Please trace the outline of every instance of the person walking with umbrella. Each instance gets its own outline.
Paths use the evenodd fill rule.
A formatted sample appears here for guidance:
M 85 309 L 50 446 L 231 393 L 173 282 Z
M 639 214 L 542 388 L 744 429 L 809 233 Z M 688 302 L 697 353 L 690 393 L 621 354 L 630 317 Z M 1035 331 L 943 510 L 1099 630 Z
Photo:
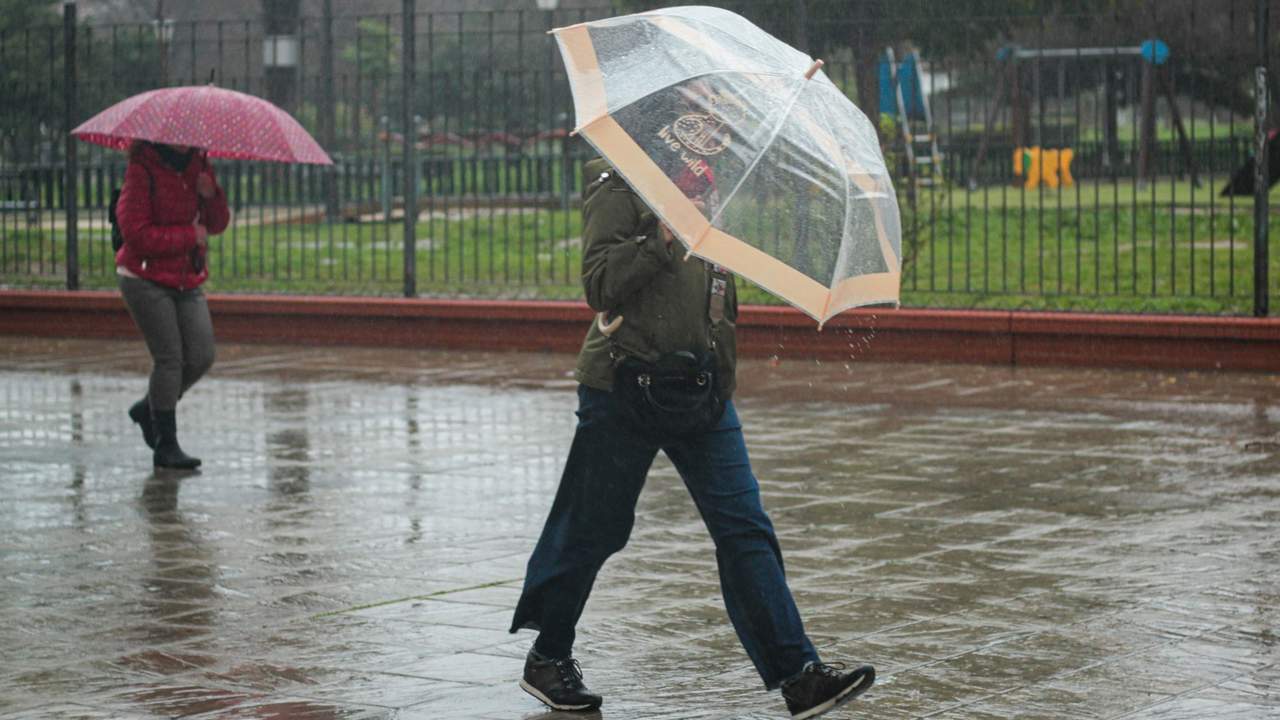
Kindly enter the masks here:
M 201 287 L 208 277 L 208 237 L 223 232 L 231 220 L 226 198 L 204 153 L 192 147 L 136 141 L 130 149 L 125 179 L 115 211 L 124 241 L 115 258 L 120 288 L 130 314 L 145 340 L 153 362 L 147 394 L 129 409 L 129 417 L 141 427 L 145 443 L 154 449 L 153 465 L 164 468 L 195 469 L 202 461 L 185 453 L 177 440 L 176 407 L 179 399 L 212 367 L 215 355 L 213 327 L 207 303 Z
M 202 461 L 186 454 L 177 442 L 176 402 L 208 371 L 214 360 L 214 338 L 209 310 L 201 287 L 208 277 L 208 237 L 223 232 L 231 220 L 226 198 L 208 157 L 331 165 L 333 161 L 291 115 L 261 98 L 211 85 L 165 88 L 139 93 L 109 107 L 74 129 L 72 135 L 87 142 L 129 152 L 129 160 L 124 183 L 114 210 L 123 242 L 115 257 L 122 295 L 154 361 L 147 394 L 128 410 L 129 417 L 140 426 L 145 443 L 154 449 L 154 466 L 194 470 Z
M 577 624 L 598 573 L 607 558 L 624 547 L 632 529 L 636 502 L 658 449 L 666 453 L 682 477 L 714 541 L 722 591 L 731 624 L 768 689 L 780 688 L 794 718 L 811 718 L 859 695 L 874 683 L 874 668 L 863 664 L 848 671 L 822 662 L 806 634 L 784 575 L 782 554 L 748 459 L 741 425 L 731 399 L 735 384 L 736 294 L 731 276 L 703 260 L 682 261 L 671 235 L 603 158 L 585 165 L 583 281 L 589 305 L 600 313 L 587 336 L 577 362 L 578 423 L 556 496 L 529 564 L 510 630 L 532 629 L 540 631 L 527 657 L 520 687 L 556 711 L 598 709 L 603 699 L 588 689 L 572 652 Z M 705 181 L 694 200 L 701 204 L 714 197 L 714 187 Z M 691 190 L 699 184 L 684 172 L 678 182 Z
M 510 629 L 537 629 L 520 686 L 554 710 L 586 710 L 600 707 L 603 698 L 589 690 L 572 652 L 576 627 L 600 568 L 628 542 L 639 493 L 659 449 L 668 456 L 681 476 L 715 544 L 721 589 L 730 622 L 767 689 L 779 689 L 794 720 L 816 717 L 865 692 L 876 679 L 873 666 L 825 664 L 806 634 L 784 573 L 781 550 L 751 466 L 734 404 L 737 301 L 732 272 L 746 276 L 821 322 L 854 305 L 897 301 L 900 271 L 898 209 L 873 126 L 820 71 L 822 63 L 782 43 L 734 13 L 710 7 L 676 7 L 555 29 L 574 96 L 578 133 L 604 156 L 585 165 L 582 278 L 587 302 L 598 313 L 577 358 L 578 423 L 556 496 L 531 556 Z

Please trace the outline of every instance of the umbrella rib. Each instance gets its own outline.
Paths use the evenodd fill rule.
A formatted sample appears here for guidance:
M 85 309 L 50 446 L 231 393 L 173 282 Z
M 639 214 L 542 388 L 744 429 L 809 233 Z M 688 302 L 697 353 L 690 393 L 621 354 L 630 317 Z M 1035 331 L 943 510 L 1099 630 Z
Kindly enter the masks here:
M 696 242 L 690 247 L 691 251 L 698 246 L 718 220 L 721 215 L 776 140 L 801 95 L 810 82 L 805 78 L 793 93 L 785 109 L 780 113 L 779 118 L 766 142 L 762 146 L 760 151 L 743 173 L 737 182 L 720 204 L 720 206 L 709 220 L 709 224 L 699 235 Z
M 834 287 L 837 281 L 837 274 L 842 266 L 843 262 L 847 260 L 850 250 L 850 245 L 845 240 L 850 231 L 850 219 L 849 215 L 852 204 L 852 185 L 849 175 L 850 164 L 842 144 L 837 140 L 833 144 L 840 161 L 840 175 L 844 183 L 844 203 L 841 227 L 841 241 L 839 250 L 829 283 L 830 287 Z M 823 124 L 830 137 L 836 137 L 826 116 L 819 119 Z M 827 306 L 830 306 L 830 293 L 827 299 Z M 823 307 L 825 315 L 827 307 Z

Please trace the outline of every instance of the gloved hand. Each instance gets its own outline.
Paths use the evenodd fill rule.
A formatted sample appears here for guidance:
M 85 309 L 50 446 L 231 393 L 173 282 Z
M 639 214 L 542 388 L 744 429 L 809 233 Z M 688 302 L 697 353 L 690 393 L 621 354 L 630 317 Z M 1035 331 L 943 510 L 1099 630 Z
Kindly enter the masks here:
M 650 211 L 644 211 L 640 217 L 639 228 L 636 233 L 637 237 L 642 236 L 651 237 L 655 235 L 661 237 L 669 248 L 674 240 L 674 234 L 666 224 L 659 221 L 655 214 Z
M 641 213 L 635 234 L 636 237 L 643 236 L 647 237 L 659 234 L 659 222 L 656 216 L 653 212 L 647 210 Z

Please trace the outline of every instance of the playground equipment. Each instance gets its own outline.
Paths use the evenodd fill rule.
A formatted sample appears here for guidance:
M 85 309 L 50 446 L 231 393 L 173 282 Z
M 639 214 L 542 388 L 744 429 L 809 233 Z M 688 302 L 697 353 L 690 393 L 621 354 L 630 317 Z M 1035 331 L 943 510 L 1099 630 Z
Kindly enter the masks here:
M 901 63 L 896 63 L 894 51 L 890 46 L 879 64 L 880 108 L 895 107 L 899 133 L 903 143 L 908 176 L 908 190 L 910 197 L 914 200 L 914 188 L 920 186 L 932 186 L 943 182 L 942 159 L 927 96 L 923 90 L 918 54 L 913 51 L 908 52 Z
M 995 96 L 986 115 L 982 137 L 969 179 L 970 189 L 978 186 L 976 174 L 990 147 L 996 117 L 1007 96 L 1011 114 L 1011 127 L 1014 145 L 1020 148 L 1039 147 L 1039 124 L 1035 129 L 1035 137 L 1029 137 L 1031 106 L 1041 102 L 1039 81 L 1033 83 L 1033 95 L 1028 95 L 1022 81 L 1022 63 L 1028 60 L 1037 70 L 1042 59 L 1057 59 L 1059 63 L 1059 89 L 1063 86 L 1062 76 L 1066 61 L 1093 58 L 1105 59 L 1127 57 L 1139 57 L 1142 64 L 1138 173 L 1139 182 L 1149 180 L 1151 176 L 1151 157 L 1155 142 L 1155 92 L 1160 92 L 1166 100 L 1178 138 L 1181 153 L 1193 183 L 1198 187 L 1199 181 L 1189 140 L 1169 81 L 1167 63 L 1170 57 L 1169 46 L 1157 39 L 1150 39 L 1137 46 L 1041 49 L 1001 48 L 996 57 L 1001 66 L 997 76 Z M 1105 73 L 1107 86 L 1105 128 L 1107 156 L 1118 151 L 1117 114 L 1112 72 Z
M 1054 149 L 1034 147 L 1033 148 L 1016 148 L 1013 155 L 1013 171 L 1016 176 L 1025 177 L 1024 188 L 1028 190 L 1034 189 L 1042 183 L 1050 188 L 1069 187 L 1075 183 L 1070 171 L 1070 165 L 1075 153 L 1071 148 Z

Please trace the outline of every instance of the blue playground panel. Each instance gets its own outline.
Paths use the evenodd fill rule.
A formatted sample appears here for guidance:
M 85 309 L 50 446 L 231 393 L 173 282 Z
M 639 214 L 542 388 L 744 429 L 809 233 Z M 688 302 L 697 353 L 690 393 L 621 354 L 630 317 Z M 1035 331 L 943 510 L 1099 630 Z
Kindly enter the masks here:
M 909 119 L 924 119 L 924 102 L 917 65 L 916 54 L 907 54 L 905 59 L 898 64 L 898 80 L 901 87 L 906 111 Z M 878 67 L 881 113 L 897 114 L 897 100 L 892 81 L 892 73 L 887 57 L 882 57 Z

